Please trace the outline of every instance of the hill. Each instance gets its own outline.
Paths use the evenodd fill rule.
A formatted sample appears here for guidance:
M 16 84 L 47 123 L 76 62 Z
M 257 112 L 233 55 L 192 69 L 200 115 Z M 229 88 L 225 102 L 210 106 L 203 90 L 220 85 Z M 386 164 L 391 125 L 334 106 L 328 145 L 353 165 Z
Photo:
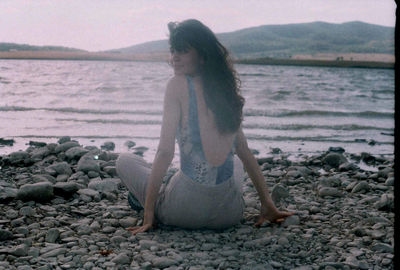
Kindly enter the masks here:
M 0 43 L 0 52 L 19 51 L 57 51 L 78 52 L 86 52 L 83 50 L 59 46 L 35 46 L 26 44 L 6 43 Z
M 273 57 L 278 58 L 290 58 L 295 55 L 312 55 L 320 53 L 347 53 L 390 54 L 394 55 L 394 28 L 370 24 L 362 22 L 355 21 L 339 24 L 320 22 L 304 23 L 300 24 L 270 25 L 248 28 L 232 32 L 217 34 L 220 41 L 230 50 L 234 57 L 239 59 L 248 58 Z M 124 48 L 111 50 L 106 52 L 128 54 L 159 53 L 168 51 L 168 43 L 166 39 L 164 40 L 152 41 Z

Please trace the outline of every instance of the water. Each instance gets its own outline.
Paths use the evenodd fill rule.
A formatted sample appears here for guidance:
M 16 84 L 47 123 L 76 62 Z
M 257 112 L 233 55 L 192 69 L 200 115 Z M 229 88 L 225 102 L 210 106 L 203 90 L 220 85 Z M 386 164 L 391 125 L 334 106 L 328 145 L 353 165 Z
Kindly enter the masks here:
M 165 63 L 128 62 L 75 61 L 11 60 L 0 60 L 0 138 L 14 138 L 16 142 L 13 147 L 0 147 L 0 155 L 27 148 L 29 140 L 52 142 L 56 142 L 58 137 L 68 135 L 85 145 L 100 145 L 106 141 L 114 141 L 118 152 L 128 151 L 123 143 L 130 139 L 138 145 L 150 148 L 145 153 L 145 159 L 151 162 L 157 148 L 161 124 L 163 95 L 168 78 L 172 76 L 172 69 Z M 242 93 L 246 100 L 244 111 L 245 120 L 243 125 L 250 147 L 259 151 L 259 156 L 266 156 L 275 146 L 286 152 L 296 154 L 303 153 L 308 154 L 326 150 L 331 146 L 341 146 L 351 153 L 367 152 L 378 155 L 392 155 L 394 148 L 394 95 L 394 70 L 248 65 L 236 65 L 242 84 Z M 372 140 L 376 141 L 375 146 L 367 143 Z

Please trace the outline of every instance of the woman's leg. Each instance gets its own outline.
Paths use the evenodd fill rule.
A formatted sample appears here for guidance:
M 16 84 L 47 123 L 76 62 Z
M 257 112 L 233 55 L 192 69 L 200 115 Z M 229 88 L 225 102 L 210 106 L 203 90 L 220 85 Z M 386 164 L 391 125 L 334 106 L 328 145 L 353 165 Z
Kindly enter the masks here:
M 146 193 L 147 183 L 149 176 L 151 172 L 151 166 L 140 156 L 128 153 L 120 154 L 120 155 L 116 162 L 116 167 L 117 173 L 121 180 L 132 194 L 135 196 L 142 206 L 144 206 Z

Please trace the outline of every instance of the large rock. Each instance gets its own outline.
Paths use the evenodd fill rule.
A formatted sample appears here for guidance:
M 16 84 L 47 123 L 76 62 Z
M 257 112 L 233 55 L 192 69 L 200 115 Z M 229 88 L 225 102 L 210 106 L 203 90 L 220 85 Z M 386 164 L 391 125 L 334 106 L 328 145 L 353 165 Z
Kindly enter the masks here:
M 54 170 L 55 171 L 57 175 L 63 175 L 61 174 L 70 175 L 72 174 L 72 170 L 70 166 L 67 162 L 57 162 L 59 163 L 55 163 L 47 167 L 46 170 L 50 174 L 52 174 Z
M 272 188 L 271 193 L 271 197 L 274 202 L 275 203 L 277 203 L 281 200 L 288 197 L 289 195 L 289 193 L 287 189 L 281 185 L 279 184 L 277 184 Z
M 46 157 L 50 154 L 50 151 L 47 146 L 43 146 L 45 147 L 42 147 L 35 149 L 31 152 L 31 158 L 35 160 L 41 160 Z
M 77 165 L 77 171 L 81 171 L 87 173 L 90 171 L 100 172 L 100 167 L 98 163 L 94 158 L 92 155 L 85 155 L 81 157 Z
M 38 201 L 46 201 L 51 200 L 54 196 L 53 190 L 53 186 L 51 183 L 47 182 L 39 182 L 41 183 L 29 184 L 24 185 L 18 190 L 17 195 L 17 199 L 20 199 L 26 201 L 31 201 L 29 200 Z
M 347 162 L 347 160 L 342 154 L 338 153 L 329 153 L 323 158 L 322 162 L 325 164 L 330 166 L 334 168 L 339 168 L 340 165 Z
M 76 146 L 69 149 L 65 152 L 66 157 L 71 160 L 76 159 L 80 159 L 81 157 L 89 152 L 89 150 L 82 148 L 84 147 L 78 146 Z

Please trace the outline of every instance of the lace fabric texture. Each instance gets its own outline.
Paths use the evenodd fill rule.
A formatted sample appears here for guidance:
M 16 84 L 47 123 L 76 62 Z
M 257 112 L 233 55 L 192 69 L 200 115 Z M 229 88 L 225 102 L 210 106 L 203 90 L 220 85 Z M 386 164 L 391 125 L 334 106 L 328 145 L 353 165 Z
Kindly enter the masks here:
M 217 167 L 210 164 L 206 160 L 201 141 L 198 117 L 197 102 L 193 82 L 191 77 L 187 76 L 189 92 L 189 120 L 187 125 L 182 123 L 177 132 L 177 139 L 180 151 L 180 163 L 182 172 L 193 180 L 202 184 L 211 186 L 219 184 L 229 179 L 233 174 L 233 148 L 229 153 L 226 160 L 222 165 Z

